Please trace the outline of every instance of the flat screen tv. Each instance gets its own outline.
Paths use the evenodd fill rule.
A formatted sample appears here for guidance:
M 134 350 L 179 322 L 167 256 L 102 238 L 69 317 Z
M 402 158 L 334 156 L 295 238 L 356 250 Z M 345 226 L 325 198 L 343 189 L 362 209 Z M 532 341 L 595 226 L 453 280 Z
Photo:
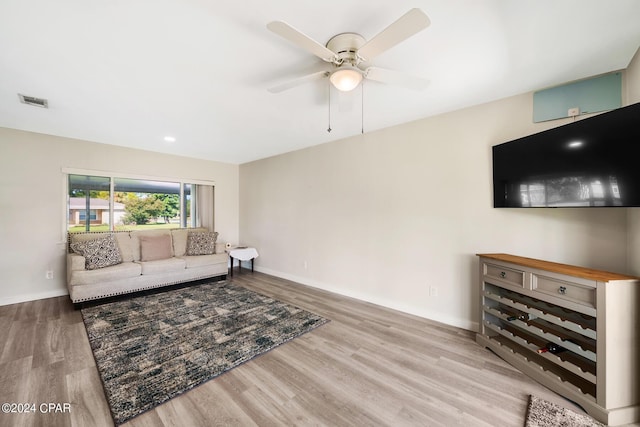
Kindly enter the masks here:
M 640 207 L 640 102 L 532 135 L 497 145 L 493 147 L 493 177 L 494 207 Z

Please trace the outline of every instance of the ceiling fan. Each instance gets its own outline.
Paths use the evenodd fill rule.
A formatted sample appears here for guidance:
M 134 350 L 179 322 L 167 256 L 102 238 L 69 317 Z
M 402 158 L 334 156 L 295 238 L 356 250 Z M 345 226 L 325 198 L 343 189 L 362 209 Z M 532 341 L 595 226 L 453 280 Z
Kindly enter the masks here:
M 324 46 L 283 21 L 273 21 L 266 25 L 269 30 L 288 40 L 332 65 L 332 69 L 318 71 L 267 89 L 273 93 L 278 93 L 297 86 L 326 78 L 340 91 L 349 91 L 354 89 L 365 79 L 397 85 L 416 90 L 423 89 L 428 84 L 427 80 L 392 70 L 364 65 L 374 58 L 403 41 L 429 26 L 430 21 L 427 15 L 419 8 L 412 9 L 368 41 L 359 34 L 349 32 L 335 35 Z

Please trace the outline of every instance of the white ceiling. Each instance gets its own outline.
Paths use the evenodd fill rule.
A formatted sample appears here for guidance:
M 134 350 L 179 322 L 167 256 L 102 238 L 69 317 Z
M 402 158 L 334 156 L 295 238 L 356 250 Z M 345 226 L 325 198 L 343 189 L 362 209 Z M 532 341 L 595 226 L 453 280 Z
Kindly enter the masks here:
M 640 0 L 393 0 L 325 0 L 321 1 L 279 0 L 208 1 L 202 0 L 0 0 L 0 126 L 232 163 L 242 163 L 354 135 L 367 132 L 448 111 L 625 68 L 640 45 Z M 267 22 L 281 19 L 321 43 L 341 32 L 358 32 L 368 40 L 413 7 L 419 7 L 430 17 L 431 26 L 376 58 L 373 64 L 430 79 L 428 89 L 418 92 L 373 82 L 365 83 L 363 116 L 360 89 L 342 96 L 332 91 L 331 130 L 328 134 L 328 83 L 326 79 L 273 95 L 267 88 L 322 68 L 324 62 L 266 29 Z M 49 109 L 21 105 L 17 93 L 49 99 Z M 166 135 L 175 136 L 176 142 L 164 142 Z

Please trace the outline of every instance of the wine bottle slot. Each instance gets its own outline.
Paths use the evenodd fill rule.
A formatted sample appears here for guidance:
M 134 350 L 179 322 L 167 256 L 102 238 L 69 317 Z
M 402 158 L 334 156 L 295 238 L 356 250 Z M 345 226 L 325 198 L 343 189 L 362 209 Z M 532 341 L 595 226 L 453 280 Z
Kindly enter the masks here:
M 553 354 L 557 354 L 567 350 L 565 348 L 557 344 L 552 342 L 548 342 L 545 346 L 537 350 L 537 352 L 541 354 L 547 352 L 549 352 Z

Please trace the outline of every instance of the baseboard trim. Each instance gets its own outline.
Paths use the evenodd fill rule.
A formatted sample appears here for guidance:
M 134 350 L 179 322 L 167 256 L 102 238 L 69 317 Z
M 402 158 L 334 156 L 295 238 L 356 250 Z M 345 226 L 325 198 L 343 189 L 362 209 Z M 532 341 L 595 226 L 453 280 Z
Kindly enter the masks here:
M 466 320 L 443 315 L 429 311 L 422 310 L 415 307 L 405 305 L 391 304 L 387 301 L 368 294 L 345 291 L 329 284 L 294 275 L 258 266 L 255 266 L 254 270 L 260 272 L 330 292 L 347 297 L 356 299 L 427 319 L 432 320 L 448 325 L 476 332 L 480 331 L 478 322 L 470 322 Z M 0 298 L 0 306 L 8 305 L 49 298 L 69 295 L 67 289 L 59 289 L 52 291 L 20 295 L 4 298 Z
M 36 293 L 26 294 L 14 296 L 10 297 L 0 298 L 0 306 L 8 305 L 26 302 L 56 297 L 65 296 L 69 295 L 67 289 L 58 289 L 58 290 Z
M 406 305 L 392 304 L 385 300 L 368 294 L 346 291 L 326 283 L 316 281 L 263 267 L 255 266 L 255 271 L 260 272 L 291 281 L 330 292 L 370 303 L 401 312 L 413 315 L 445 324 L 475 332 L 479 332 L 479 326 L 478 322 L 471 322 L 467 320 L 448 316 Z

